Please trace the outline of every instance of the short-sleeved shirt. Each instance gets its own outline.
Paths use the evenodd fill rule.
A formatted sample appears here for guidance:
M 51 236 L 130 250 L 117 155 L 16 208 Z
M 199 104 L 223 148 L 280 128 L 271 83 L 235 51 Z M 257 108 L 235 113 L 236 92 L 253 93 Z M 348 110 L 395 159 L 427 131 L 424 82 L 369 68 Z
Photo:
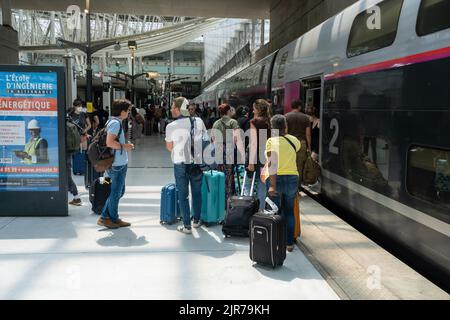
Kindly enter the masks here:
M 114 161 L 112 165 L 114 167 L 119 166 L 123 166 L 127 164 L 128 164 L 128 154 L 126 150 L 125 149 L 121 150 L 117 149 L 115 151 L 115 157 Z M 108 134 L 119 135 L 120 127 L 122 122 L 119 118 L 113 117 L 111 117 L 108 122 L 107 125 L 107 132 Z M 122 127 L 122 131 L 119 138 L 119 143 L 124 144 L 126 143 L 124 131 Z
M 311 126 L 309 117 L 305 114 L 300 112 L 288 112 L 290 113 L 286 114 L 286 118 L 288 125 L 288 133 L 294 136 L 299 140 L 302 141 L 306 141 L 306 129 L 310 127 Z
M 189 163 L 193 163 L 193 160 L 191 156 L 191 122 L 189 117 L 182 117 L 168 124 L 166 128 L 166 135 L 165 142 L 173 142 L 172 158 L 173 164 Z M 194 143 L 201 145 L 203 139 L 208 139 L 205 126 L 202 120 L 198 117 L 194 117 L 194 138 Z
M 266 156 L 268 152 L 276 152 L 278 155 L 278 166 L 277 175 L 299 175 L 297 168 L 297 152 L 301 149 L 301 144 L 299 140 L 295 137 L 291 135 L 287 135 L 284 137 L 273 137 L 267 140 L 266 147 Z M 295 151 L 293 147 L 286 139 L 289 139 L 295 147 Z
M 220 131 L 222 135 L 222 140 L 224 144 L 226 141 L 227 135 L 227 131 L 225 130 L 240 129 L 238 122 L 234 119 L 231 118 L 227 116 L 225 116 L 215 122 L 213 126 L 213 129 L 218 130 Z

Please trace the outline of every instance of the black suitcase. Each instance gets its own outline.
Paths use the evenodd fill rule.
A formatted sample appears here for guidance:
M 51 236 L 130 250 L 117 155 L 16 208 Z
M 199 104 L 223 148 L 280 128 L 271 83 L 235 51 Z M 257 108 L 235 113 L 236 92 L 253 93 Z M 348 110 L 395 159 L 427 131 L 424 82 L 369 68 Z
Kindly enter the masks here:
M 152 131 L 151 124 L 149 120 L 146 120 L 144 126 L 144 132 L 146 136 L 150 136 L 152 135 Z
M 105 177 L 103 183 L 101 183 L 101 177 L 95 180 L 90 187 L 89 192 L 89 200 L 92 205 L 92 212 L 98 215 L 101 215 L 102 211 L 107 200 L 111 192 L 111 180 L 109 177 Z
M 92 185 L 94 181 L 101 177 L 104 174 L 102 173 L 98 173 L 87 157 L 86 158 L 86 171 L 84 177 L 84 181 L 86 190 L 89 190 L 90 186 Z
M 287 242 L 286 235 L 286 223 L 282 216 L 275 214 L 257 213 L 250 219 L 250 258 L 252 261 L 262 265 L 267 265 L 275 268 L 278 266 L 282 266 L 286 257 L 286 246 Z
M 259 211 L 259 200 L 256 196 L 244 196 L 244 188 L 247 177 L 247 173 L 246 171 L 241 190 L 241 196 L 233 196 L 228 199 L 227 208 L 222 228 L 223 234 L 227 237 L 233 236 L 242 237 L 249 237 L 249 225 L 251 217 Z M 256 177 L 256 174 L 253 174 L 252 184 L 250 192 L 250 195 L 253 195 L 253 191 Z

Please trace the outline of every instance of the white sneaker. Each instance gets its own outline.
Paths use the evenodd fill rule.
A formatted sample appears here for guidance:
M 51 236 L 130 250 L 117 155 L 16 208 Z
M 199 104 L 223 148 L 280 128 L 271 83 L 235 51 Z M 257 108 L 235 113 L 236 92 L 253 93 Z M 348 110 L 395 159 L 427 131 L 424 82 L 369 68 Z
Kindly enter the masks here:
M 184 226 L 180 226 L 176 229 L 180 232 L 186 234 L 192 234 L 192 230 L 187 228 Z
M 196 228 L 200 228 L 198 227 L 202 226 L 202 221 L 200 220 L 197 222 L 194 221 L 192 224 L 193 227 Z

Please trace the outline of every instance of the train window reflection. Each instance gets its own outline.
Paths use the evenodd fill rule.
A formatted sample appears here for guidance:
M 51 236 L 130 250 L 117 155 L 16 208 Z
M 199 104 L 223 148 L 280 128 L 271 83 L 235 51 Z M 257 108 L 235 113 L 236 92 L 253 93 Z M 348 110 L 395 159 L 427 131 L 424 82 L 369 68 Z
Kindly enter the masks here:
M 352 57 L 356 56 L 390 46 L 395 40 L 397 32 L 401 9 L 404 0 L 385 0 L 372 9 L 370 9 L 361 13 L 356 17 L 351 29 L 347 52 L 348 57 Z M 375 9 L 379 7 L 379 12 Z
M 423 147 L 415 146 L 409 150 L 408 159 L 407 184 L 407 189 L 409 193 L 417 197 L 437 204 L 450 209 L 450 151 L 446 150 Z
M 419 12 L 417 23 L 417 33 L 419 36 L 423 36 L 437 32 L 445 29 L 450 28 L 450 0 L 422 0 Z
M 377 137 L 353 136 L 345 136 L 343 140 L 343 166 L 348 178 L 371 189 L 381 192 L 387 192 L 389 188 L 388 184 L 389 172 L 389 144 L 385 139 Z

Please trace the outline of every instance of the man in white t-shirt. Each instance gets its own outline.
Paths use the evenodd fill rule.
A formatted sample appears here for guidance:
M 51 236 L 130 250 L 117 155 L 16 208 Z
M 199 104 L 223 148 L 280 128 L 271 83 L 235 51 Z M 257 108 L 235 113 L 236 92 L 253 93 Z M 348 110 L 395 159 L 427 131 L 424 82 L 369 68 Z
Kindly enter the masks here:
M 145 119 L 146 113 L 145 109 L 142 107 L 138 109 L 138 113 Z
M 186 234 L 191 234 L 191 215 L 189 203 L 189 185 L 190 183 L 193 200 L 192 202 L 193 220 L 193 225 L 196 229 L 201 226 L 200 216 L 201 212 L 202 197 L 201 192 L 203 174 L 199 166 L 194 163 L 193 155 L 196 151 L 191 145 L 191 126 L 194 125 L 194 129 L 193 136 L 195 145 L 201 145 L 201 141 L 206 134 L 206 129 L 202 120 L 197 117 L 189 117 L 188 107 L 189 101 L 183 97 L 177 97 L 173 103 L 171 110 L 172 115 L 175 120 L 166 127 L 166 147 L 172 154 L 172 160 L 174 164 L 174 172 L 176 185 L 179 193 L 180 210 L 183 218 L 183 225 L 178 228 L 179 231 Z

